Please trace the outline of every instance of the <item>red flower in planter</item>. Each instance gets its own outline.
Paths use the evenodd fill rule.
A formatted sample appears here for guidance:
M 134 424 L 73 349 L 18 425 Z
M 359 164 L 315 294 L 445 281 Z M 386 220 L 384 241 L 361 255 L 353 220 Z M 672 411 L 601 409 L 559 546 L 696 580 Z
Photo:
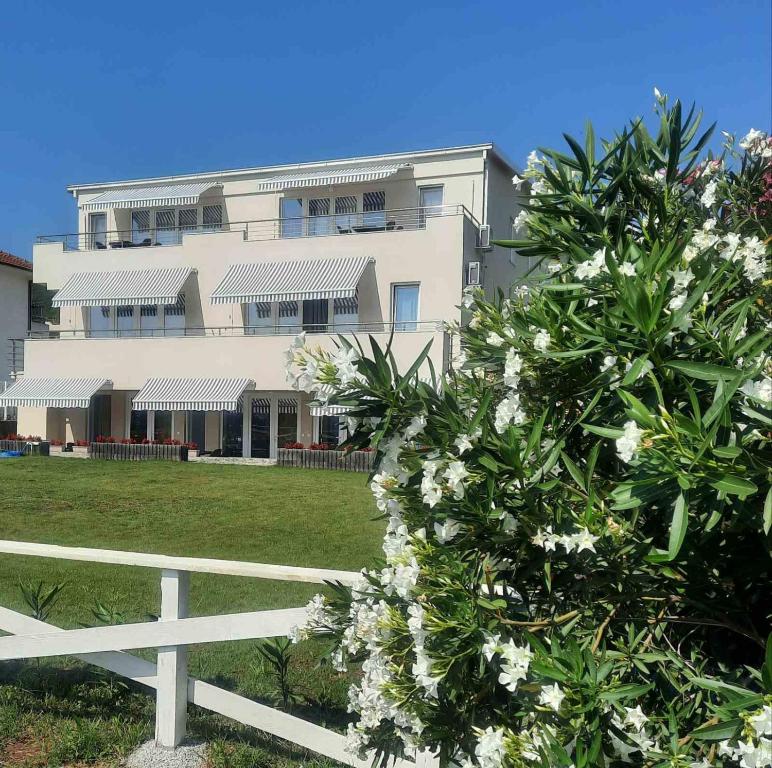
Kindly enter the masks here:
M 51 446 L 58 447 L 63 446 L 63 441 L 58 439 L 53 439 L 49 442 Z
M 331 450 L 332 446 L 327 443 L 321 442 L 319 443 L 311 443 L 309 447 L 310 450 L 318 450 L 322 451 Z
M 89 443 L 85 440 L 76 440 L 74 444 L 78 447 L 88 447 Z
M 194 442 L 187 442 L 182 445 L 190 450 L 198 450 L 198 445 Z
M 295 441 L 290 441 L 286 443 L 282 446 L 286 449 L 304 449 L 305 447 L 303 443 Z

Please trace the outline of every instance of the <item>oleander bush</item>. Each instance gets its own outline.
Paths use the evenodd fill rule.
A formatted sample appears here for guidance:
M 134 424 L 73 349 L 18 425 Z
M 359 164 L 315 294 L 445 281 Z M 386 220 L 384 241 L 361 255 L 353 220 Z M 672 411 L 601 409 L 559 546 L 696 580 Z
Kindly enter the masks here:
M 294 383 L 321 400 L 349 407 L 350 447 L 378 449 L 372 490 L 387 523 L 383 564 L 364 572 L 358 585 L 312 601 L 309 624 L 295 634 L 329 633 L 335 667 L 362 661 L 362 678 L 350 691 L 350 749 L 360 754 L 373 748 L 382 758 L 423 746 L 438 752 L 444 765 L 480 766 L 731 765 L 758 768 L 772 764 L 772 591 L 770 578 L 772 375 L 768 266 L 772 205 L 772 139 L 753 130 L 738 144 L 727 135 L 721 155 L 703 154 L 712 130 L 700 131 L 700 115 L 657 93 L 655 131 L 637 119 L 610 140 L 597 142 L 589 125 L 582 145 L 566 134 L 567 149 L 534 151 L 518 184 L 524 196 L 517 240 L 501 243 L 540 264 L 509 296 L 466 293 L 462 328 L 452 328 L 456 353 L 448 374 L 428 382 L 420 378 L 428 350 L 403 375 L 372 339 L 370 352 L 342 337 L 335 353 L 312 348 L 300 337 L 289 354 Z

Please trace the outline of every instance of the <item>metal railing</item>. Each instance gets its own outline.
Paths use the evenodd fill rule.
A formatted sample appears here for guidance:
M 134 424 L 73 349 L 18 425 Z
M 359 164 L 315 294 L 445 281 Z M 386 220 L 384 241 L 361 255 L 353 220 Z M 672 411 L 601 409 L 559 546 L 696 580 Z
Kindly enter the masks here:
M 24 339 L 20 338 L 11 338 L 7 340 L 6 356 L 9 372 L 13 379 L 24 372 Z
M 295 336 L 302 332 L 311 335 L 330 335 L 368 333 L 378 334 L 422 332 L 426 333 L 439 332 L 444 329 L 443 321 L 415 321 L 387 322 L 377 322 L 310 324 L 251 326 L 209 326 L 157 329 L 112 329 L 108 330 L 64 329 L 45 331 L 28 331 L 28 339 L 105 339 L 128 338 L 142 339 L 153 338 L 215 337 L 259 337 Z
M 441 206 L 396 209 L 329 215 L 270 219 L 191 226 L 186 226 L 141 230 L 112 230 L 104 232 L 87 232 L 56 235 L 39 235 L 36 239 L 37 244 L 62 243 L 66 251 L 122 249 L 131 248 L 158 247 L 182 244 L 183 236 L 213 234 L 223 232 L 241 232 L 245 240 L 255 241 L 330 236 L 350 236 L 386 232 L 410 231 L 425 229 L 430 218 L 462 215 L 475 220 L 463 205 L 445 205 Z

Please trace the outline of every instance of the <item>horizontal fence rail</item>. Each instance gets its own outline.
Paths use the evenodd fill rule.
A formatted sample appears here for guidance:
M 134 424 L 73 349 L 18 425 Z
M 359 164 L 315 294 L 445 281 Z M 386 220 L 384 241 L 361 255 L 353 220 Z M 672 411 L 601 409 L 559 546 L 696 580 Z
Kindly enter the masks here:
M 245 240 L 255 241 L 328 236 L 350 236 L 386 232 L 410 231 L 425 229 L 430 218 L 462 215 L 475 222 L 473 217 L 463 205 L 434 206 L 394 209 L 337 214 L 229 222 L 189 226 L 155 227 L 143 230 L 127 229 L 36 236 L 37 244 L 62 243 L 66 251 L 101 250 L 159 247 L 181 245 L 184 236 L 209 235 L 224 232 L 240 232 Z
M 188 447 L 183 445 L 175 445 L 131 443 L 122 443 L 99 441 L 89 443 L 88 450 L 91 458 L 107 460 L 126 461 L 144 461 L 155 460 L 178 461 L 188 461 Z
M 333 580 L 350 585 L 360 576 L 356 573 L 334 570 L 51 545 L 0 540 L 0 553 L 83 562 L 153 568 L 161 571 L 161 608 L 158 621 L 66 630 L 0 606 L 0 629 L 9 634 L 0 639 L 0 660 L 24 659 L 66 655 L 120 675 L 156 691 L 156 744 L 173 749 L 185 739 L 187 706 L 189 702 L 356 768 L 370 768 L 374 760 L 362 760 L 345 752 L 345 736 L 187 675 L 187 646 L 194 644 L 286 636 L 293 626 L 305 623 L 306 608 L 280 609 L 188 618 L 189 573 L 203 573 L 322 584 Z M 391 768 L 438 768 L 438 758 L 426 752 L 416 752 L 414 760 L 392 759 Z M 156 665 L 125 652 L 142 648 L 158 648 Z
M 43 339 L 156 338 L 260 336 L 295 336 L 302 332 L 311 335 L 334 335 L 341 334 L 438 332 L 444 330 L 444 323 L 440 321 L 405 321 L 396 323 L 390 322 L 375 322 L 249 326 L 215 326 L 157 329 L 116 330 L 96 331 L 84 329 L 63 329 L 47 331 L 29 331 L 26 337 L 32 339 Z
M 277 454 L 277 464 L 281 466 L 363 472 L 370 472 L 373 468 L 375 456 L 374 452 L 357 451 L 347 452 L 333 450 L 293 449 L 279 448 Z

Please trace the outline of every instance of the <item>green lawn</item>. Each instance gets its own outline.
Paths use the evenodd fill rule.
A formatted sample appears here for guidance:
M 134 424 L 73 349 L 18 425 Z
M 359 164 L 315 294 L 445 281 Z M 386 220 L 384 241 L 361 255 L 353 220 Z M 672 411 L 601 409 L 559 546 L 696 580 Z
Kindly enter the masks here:
M 70 459 L 27 458 L 0 461 L 0 538 L 27 541 L 354 570 L 370 563 L 379 553 L 383 523 L 374 519 L 376 511 L 364 475 L 340 472 L 177 463 L 119 463 Z M 152 701 L 146 696 L 66 660 L 0 665 L 0 746 L 0 765 L 52 765 L 85 760 L 110 764 L 128 744 L 148 737 L 152 731 Z M 97 600 L 120 613 L 124 621 L 138 621 L 159 611 L 159 573 L 154 570 L 1 555 L 0 560 L 0 604 L 27 613 L 18 582 L 68 583 L 49 620 L 63 627 L 95 624 L 91 609 Z M 197 574 L 191 577 L 191 615 L 200 615 L 303 605 L 318 588 L 312 585 Z M 215 743 L 211 758 L 214 766 L 281 765 L 312 758 L 258 733 L 237 727 L 220 718 L 193 712 L 191 730 Z M 252 641 L 192 647 L 190 673 L 263 701 L 271 697 L 273 686 Z M 338 726 L 344 721 L 347 679 L 316 665 L 316 645 L 309 643 L 297 647 L 293 664 L 294 685 L 305 700 L 296 713 Z M 106 740 L 119 741 L 112 754 Z

